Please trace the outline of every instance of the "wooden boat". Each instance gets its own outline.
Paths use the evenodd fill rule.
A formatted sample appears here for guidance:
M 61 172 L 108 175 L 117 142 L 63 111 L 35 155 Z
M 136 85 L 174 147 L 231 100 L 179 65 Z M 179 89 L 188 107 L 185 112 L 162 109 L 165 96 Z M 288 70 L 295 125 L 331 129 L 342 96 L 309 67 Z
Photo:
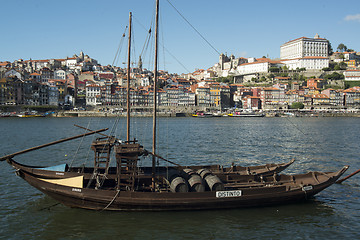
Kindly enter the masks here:
M 192 113 L 192 117 L 205 118 L 215 117 L 214 116 L 212 113 L 201 111 L 199 111 L 197 112 L 193 114 Z
M 93 168 L 87 169 L 83 167 L 66 169 L 66 164 L 62 172 L 57 168 L 47 169 L 19 164 L 12 159 L 17 155 L 70 140 L 94 134 L 99 134 L 107 129 L 93 131 L 80 135 L 46 144 L 5 156 L 0 159 L 5 160 L 15 168 L 17 174 L 34 187 L 67 206 L 87 209 L 102 210 L 137 211 L 190 210 L 217 209 L 290 203 L 307 199 L 335 183 L 348 168 L 348 165 L 335 172 L 312 172 L 296 175 L 279 175 L 275 172 L 268 177 L 261 174 L 238 174 L 245 171 L 251 173 L 252 170 L 234 167 L 216 169 L 212 167 L 197 166 L 184 167 L 163 158 L 156 153 L 156 149 L 157 75 L 157 63 L 158 7 L 160 3 L 156 0 L 156 7 L 154 89 L 153 112 L 153 145 L 151 151 L 146 151 L 135 139 L 130 141 L 130 108 L 129 93 L 127 97 L 127 137 L 125 141 L 120 141 L 112 136 L 105 136 L 94 141 L 91 146 L 95 154 Z M 141 168 L 137 165 L 141 157 L 151 158 L 152 167 Z M 162 160 L 174 164 L 174 167 L 158 167 L 155 160 Z M 130 50 L 128 50 L 128 94 L 130 83 Z M 110 168 L 110 156 L 113 152 L 115 156 L 116 167 Z M 129 18 L 129 49 L 131 41 L 131 12 Z
M 238 178 L 222 179 L 222 183 L 212 184 L 210 179 L 207 186 L 208 190 L 200 191 L 195 190 L 199 188 L 194 187 L 192 191 L 186 191 L 186 185 L 177 177 L 173 178 L 172 182 L 177 182 L 169 186 L 168 181 L 165 177 L 156 179 L 158 184 L 156 190 L 151 190 L 150 186 L 151 182 L 151 176 L 136 179 L 133 183 L 137 182 L 137 185 L 131 188 L 131 182 L 120 187 L 115 181 L 107 180 L 104 184 L 101 189 L 94 187 L 86 187 L 89 183 L 84 181 L 82 177 L 78 177 L 56 180 L 42 179 L 20 169 L 16 173 L 33 186 L 44 193 L 67 206 L 72 207 L 97 210 L 144 211 L 185 210 L 195 210 L 218 209 L 263 206 L 296 202 L 308 199 L 333 184 L 346 171 L 348 167 L 346 166 L 336 172 L 310 172 L 305 174 L 293 175 L 276 175 L 267 177 L 251 176 L 244 176 L 238 175 Z
M 265 114 L 264 113 L 248 112 L 236 112 L 228 114 L 229 117 L 265 117 Z
M 40 114 L 34 113 L 25 112 L 21 114 L 16 115 L 18 116 L 16 117 L 26 118 L 41 117 L 45 117 L 45 116 L 44 114 Z

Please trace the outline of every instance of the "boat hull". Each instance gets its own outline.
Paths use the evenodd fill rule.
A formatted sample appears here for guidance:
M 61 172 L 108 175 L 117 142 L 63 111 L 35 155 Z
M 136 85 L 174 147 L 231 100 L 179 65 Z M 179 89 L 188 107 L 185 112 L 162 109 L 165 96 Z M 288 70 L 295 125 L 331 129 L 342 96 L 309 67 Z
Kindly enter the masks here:
M 345 167 L 337 172 L 331 173 L 312 173 L 296 176 L 298 183 L 279 184 L 275 181 L 271 183 L 264 184 L 263 186 L 249 185 L 243 187 L 229 188 L 224 191 L 190 192 L 183 193 L 161 192 L 146 192 L 124 191 L 84 188 L 80 188 L 56 184 L 45 181 L 26 172 L 19 170 L 18 174 L 30 184 L 39 190 L 67 206 L 71 207 L 96 210 L 141 211 L 200 210 L 237 208 L 266 206 L 280 204 L 292 203 L 308 199 L 331 185 L 349 168 Z

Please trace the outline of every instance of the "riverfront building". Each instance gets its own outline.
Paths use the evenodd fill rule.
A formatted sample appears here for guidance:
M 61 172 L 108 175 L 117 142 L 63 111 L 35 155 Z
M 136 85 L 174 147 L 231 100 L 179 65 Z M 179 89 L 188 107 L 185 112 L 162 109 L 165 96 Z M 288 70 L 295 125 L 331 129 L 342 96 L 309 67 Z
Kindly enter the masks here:
M 321 39 L 317 33 L 314 38 L 303 37 L 287 42 L 280 46 L 280 54 L 281 62 L 285 64 L 289 69 L 293 70 L 299 68 L 304 68 L 308 70 L 320 70 L 324 68 L 329 67 L 329 40 L 322 38 Z
M 328 52 L 329 54 L 328 48 L 329 50 L 329 41 L 323 38 L 320 38 L 318 34 L 315 34 L 317 35 L 313 38 L 302 37 L 294 40 L 292 40 L 280 46 L 280 57 L 282 60 L 285 59 L 293 59 L 309 57 L 329 57 Z

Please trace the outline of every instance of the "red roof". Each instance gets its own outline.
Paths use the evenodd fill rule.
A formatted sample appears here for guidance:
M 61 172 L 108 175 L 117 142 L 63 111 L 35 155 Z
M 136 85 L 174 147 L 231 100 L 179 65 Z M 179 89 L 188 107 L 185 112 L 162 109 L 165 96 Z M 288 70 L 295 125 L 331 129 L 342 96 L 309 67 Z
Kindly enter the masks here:
M 314 38 L 302 37 L 292 40 L 289 41 L 283 44 L 284 45 L 288 43 L 294 42 L 302 39 L 314 39 Z M 325 40 L 327 39 L 321 38 L 316 38 L 317 39 L 321 40 Z
M 311 98 L 325 99 L 329 99 L 329 97 L 327 95 L 323 94 L 316 94 L 311 96 L 313 97 Z

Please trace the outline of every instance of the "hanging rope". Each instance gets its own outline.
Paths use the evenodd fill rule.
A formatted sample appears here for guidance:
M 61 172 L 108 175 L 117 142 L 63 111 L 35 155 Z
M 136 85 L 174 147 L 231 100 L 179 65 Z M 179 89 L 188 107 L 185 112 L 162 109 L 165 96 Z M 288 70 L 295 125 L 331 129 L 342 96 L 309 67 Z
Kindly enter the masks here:
M 105 170 L 104 174 L 100 174 L 98 179 L 99 183 L 98 181 L 99 186 L 97 187 L 101 188 L 102 187 L 104 183 L 107 178 L 106 174 L 111 165 L 113 158 L 110 154 L 109 159 L 109 161 L 107 169 Z M 114 123 L 110 131 L 110 136 L 114 136 L 115 135 L 115 131 L 117 128 L 118 123 L 120 119 L 120 118 L 118 115 L 115 119 Z M 104 151 L 106 147 L 106 146 L 104 143 L 103 150 Z M 110 138 L 109 136 L 109 142 L 108 142 L 110 145 Z
M 83 137 L 82 139 L 81 137 L 81 142 L 80 142 L 76 151 L 74 155 L 70 164 L 70 166 L 68 170 L 69 171 L 70 171 L 70 167 L 71 168 L 78 153 L 85 137 Z M 90 122 L 89 120 L 88 124 L 88 128 L 89 128 Z M 86 129 L 84 133 L 88 132 L 86 131 Z M 94 134 L 93 137 L 95 136 Z
M 148 49 L 148 46 L 151 38 L 152 30 L 151 26 L 153 25 L 150 25 L 150 27 L 148 31 L 148 34 L 145 40 L 142 50 L 140 54 L 140 56 L 143 56 L 144 51 Z M 145 31 L 146 31 L 146 29 L 135 17 L 134 19 L 140 24 L 138 25 L 142 26 Z
M 102 211 L 106 210 L 114 201 L 117 197 L 120 192 L 120 190 L 118 189 L 114 197 L 113 198 L 106 207 L 101 210 Z
M 146 54 L 148 51 L 148 49 L 153 49 L 153 43 L 154 41 L 152 31 L 150 26 L 149 30 L 147 30 L 134 16 L 134 18 L 145 31 L 148 31 L 148 35 L 146 41 L 145 41 L 143 49 L 140 55 L 144 60 L 147 58 Z M 165 40 L 163 38 L 162 41 L 159 41 L 160 47 L 161 45 L 163 49 L 163 53 L 167 52 L 172 58 L 188 72 L 192 72 L 178 59 L 166 48 L 162 42 Z M 150 66 L 152 66 L 153 64 L 153 54 L 151 51 L 149 58 L 150 60 L 148 61 Z M 165 60 L 165 54 L 164 56 L 164 59 Z M 152 67 L 149 67 L 149 68 L 150 69 Z M 165 66 L 164 66 L 164 67 L 165 70 Z M 150 48 L 149 46 L 150 44 Z M 165 61 L 164 64 L 165 65 Z
M 119 58 L 119 57 L 121 53 L 122 46 L 126 35 L 126 31 L 128 27 L 129 26 L 126 26 L 123 35 L 122 33 L 122 37 L 119 44 L 118 48 L 114 57 L 114 59 L 112 65 L 113 66 L 114 66 L 116 59 Z
M 207 40 L 205 38 L 189 21 L 178 11 L 180 10 L 177 10 L 175 6 L 171 3 L 170 2 L 169 0 L 166 1 L 175 9 L 175 10 L 191 27 L 211 48 L 219 55 L 220 55 L 220 52 Z
M 308 135 L 301 130 L 296 124 L 291 121 L 289 117 L 286 117 L 286 120 L 292 124 L 295 128 L 307 138 L 310 139 L 313 144 L 317 146 L 321 147 L 321 149 L 326 149 L 323 145 L 323 143 L 318 141 L 314 141 L 316 140 L 310 135 Z M 333 156 L 329 155 L 331 156 L 329 156 L 331 160 L 335 160 Z

